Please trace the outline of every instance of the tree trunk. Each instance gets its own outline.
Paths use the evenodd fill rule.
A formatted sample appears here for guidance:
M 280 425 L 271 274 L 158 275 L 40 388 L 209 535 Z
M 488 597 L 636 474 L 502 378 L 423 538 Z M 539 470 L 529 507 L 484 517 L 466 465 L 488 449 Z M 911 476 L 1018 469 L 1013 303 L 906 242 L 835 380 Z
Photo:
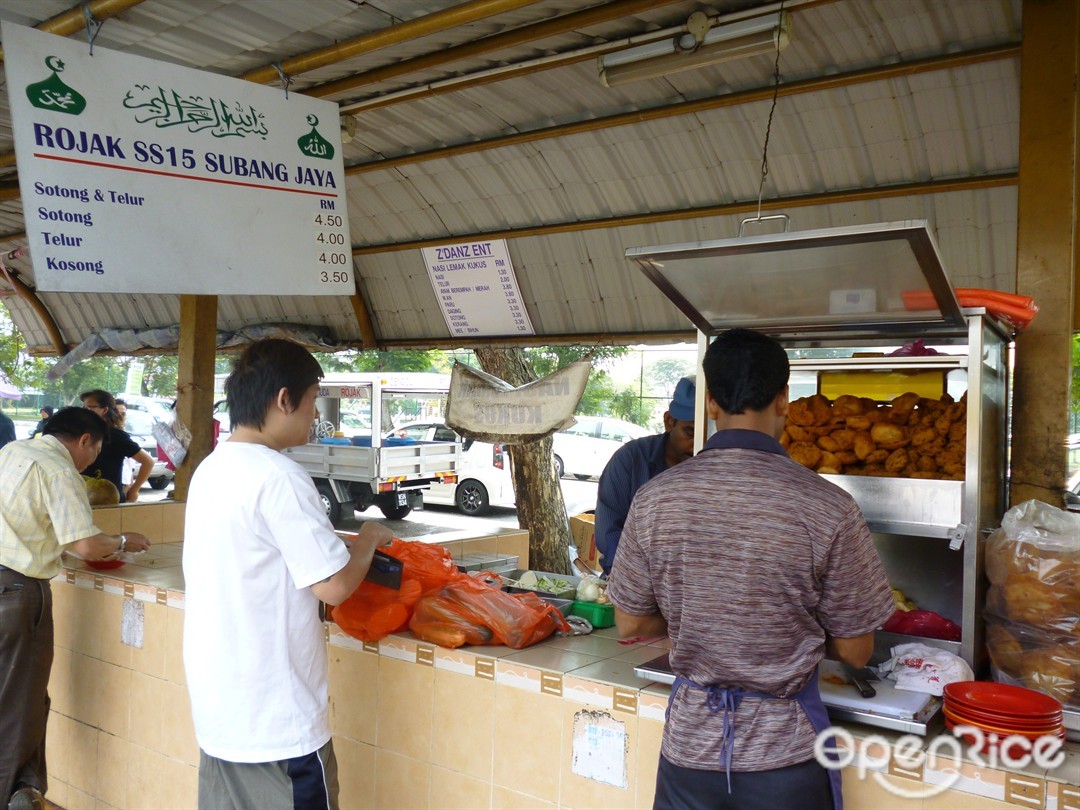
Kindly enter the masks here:
M 564 500 L 554 466 L 552 439 L 548 437 L 538 442 L 508 446 L 512 461 L 513 480 L 520 526 L 530 532 L 530 566 L 537 570 L 563 574 L 571 573 L 569 550 L 571 538 Z M 478 348 L 474 350 L 483 370 L 517 387 L 538 379 L 522 349 Z

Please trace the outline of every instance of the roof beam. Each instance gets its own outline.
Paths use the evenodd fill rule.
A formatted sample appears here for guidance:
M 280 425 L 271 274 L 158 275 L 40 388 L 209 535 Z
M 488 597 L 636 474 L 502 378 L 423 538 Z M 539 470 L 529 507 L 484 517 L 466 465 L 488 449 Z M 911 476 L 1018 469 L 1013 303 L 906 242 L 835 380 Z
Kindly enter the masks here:
M 349 176 L 506 147 L 668 118 L 768 100 L 772 98 L 774 89 L 771 85 L 707 98 L 666 105 L 521 132 L 347 166 L 344 175 Z M 986 62 L 1019 57 L 1021 45 L 1015 41 L 987 47 L 794 81 L 780 85 L 777 95 L 784 97 L 835 89 Z
M 62 36 L 68 36 L 86 27 L 86 18 L 84 9 L 88 10 L 94 19 L 101 22 L 143 2 L 143 0 L 92 0 L 88 3 L 81 3 L 53 17 L 43 21 L 34 26 L 37 30 Z M 4 57 L 2 45 L 0 47 L 0 62 Z
M 762 210 L 776 210 L 901 197 L 974 190 L 1018 185 L 1018 172 L 1012 171 L 1002 173 L 916 182 L 869 188 L 838 190 L 763 200 L 760 204 Z M 755 200 L 726 203 L 707 206 L 557 223 L 482 233 L 483 239 L 510 239 L 696 219 L 721 216 L 738 215 L 757 212 L 759 203 Z M 450 234 L 442 236 L 406 242 L 367 245 L 353 249 L 353 257 L 431 247 L 466 238 L 474 238 L 477 234 Z
M 9 283 L 18 295 L 28 304 L 38 317 L 49 337 L 53 351 L 60 356 L 67 353 L 67 345 L 57 324 L 50 311 L 36 294 L 35 290 L 21 280 L 17 273 L 8 269 L 3 275 L 3 279 Z
M 288 75 L 296 75 L 403 42 L 426 36 L 537 3 L 542 0 L 472 0 L 453 7 L 303 54 L 283 60 L 280 64 L 281 71 Z M 242 74 L 239 78 L 258 83 L 266 83 L 279 79 L 278 68 L 271 64 Z
M 573 31 L 672 3 L 678 0 L 615 0 L 615 1 L 480 39 L 369 70 L 338 80 L 303 89 L 303 94 L 321 98 L 339 94 L 427 69 Z M 582 59 L 593 58 L 595 54 L 588 54 Z

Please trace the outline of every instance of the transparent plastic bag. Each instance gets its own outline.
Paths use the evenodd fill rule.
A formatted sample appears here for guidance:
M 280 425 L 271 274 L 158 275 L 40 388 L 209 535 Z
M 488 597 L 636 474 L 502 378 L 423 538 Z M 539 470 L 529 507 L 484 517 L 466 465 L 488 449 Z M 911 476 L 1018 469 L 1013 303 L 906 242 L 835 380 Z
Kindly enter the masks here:
M 996 681 L 1026 686 L 1051 695 L 1063 703 L 1080 709 L 1080 515 L 1069 513 L 1033 499 L 1013 508 L 1003 518 L 1002 527 L 993 533 L 986 543 L 986 571 L 991 582 L 985 608 L 987 646 Z

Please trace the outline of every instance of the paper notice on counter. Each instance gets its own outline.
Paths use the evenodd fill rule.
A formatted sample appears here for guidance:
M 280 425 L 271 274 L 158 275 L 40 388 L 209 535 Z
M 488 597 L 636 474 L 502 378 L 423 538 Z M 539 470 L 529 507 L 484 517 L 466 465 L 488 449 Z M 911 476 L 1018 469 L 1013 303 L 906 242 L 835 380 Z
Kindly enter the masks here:
M 532 335 L 534 330 L 522 299 L 505 240 L 471 241 L 421 249 L 426 267 L 443 315 L 452 336 L 465 337 Z
M 144 642 L 144 634 L 145 618 L 143 602 L 132 598 L 124 598 L 122 605 L 121 630 L 121 642 L 126 645 L 142 649 Z
M 572 772 L 583 777 L 625 789 L 628 783 L 627 755 L 627 736 L 624 722 L 617 720 L 608 712 L 583 710 L 577 712 L 574 717 L 572 744 Z

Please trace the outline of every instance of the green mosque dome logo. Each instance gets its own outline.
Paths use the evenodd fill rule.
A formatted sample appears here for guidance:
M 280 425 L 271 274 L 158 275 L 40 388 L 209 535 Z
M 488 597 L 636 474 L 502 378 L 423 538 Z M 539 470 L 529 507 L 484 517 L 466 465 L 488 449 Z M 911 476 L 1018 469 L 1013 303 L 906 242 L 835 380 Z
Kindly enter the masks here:
M 306 118 L 307 123 L 312 127 L 310 132 L 300 137 L 297 142 L 301 152 L 311 157 L 329 160 L 334 157 L 335 152 L 332 144 L 320 135 L 316 128 L 319 121 L 315 115 L 309 114 Z
M 51 75 L 43 81 L 28 85 L 25 90 L 30 103 L 37 108 L 73 115 L 78 115 L 87 107 L 85 98 L 62 81 L 58 74 L 64 71 L 65 65 L 58 56 L 48 56 L 45 60 L 46 67 L 51 71 Z

